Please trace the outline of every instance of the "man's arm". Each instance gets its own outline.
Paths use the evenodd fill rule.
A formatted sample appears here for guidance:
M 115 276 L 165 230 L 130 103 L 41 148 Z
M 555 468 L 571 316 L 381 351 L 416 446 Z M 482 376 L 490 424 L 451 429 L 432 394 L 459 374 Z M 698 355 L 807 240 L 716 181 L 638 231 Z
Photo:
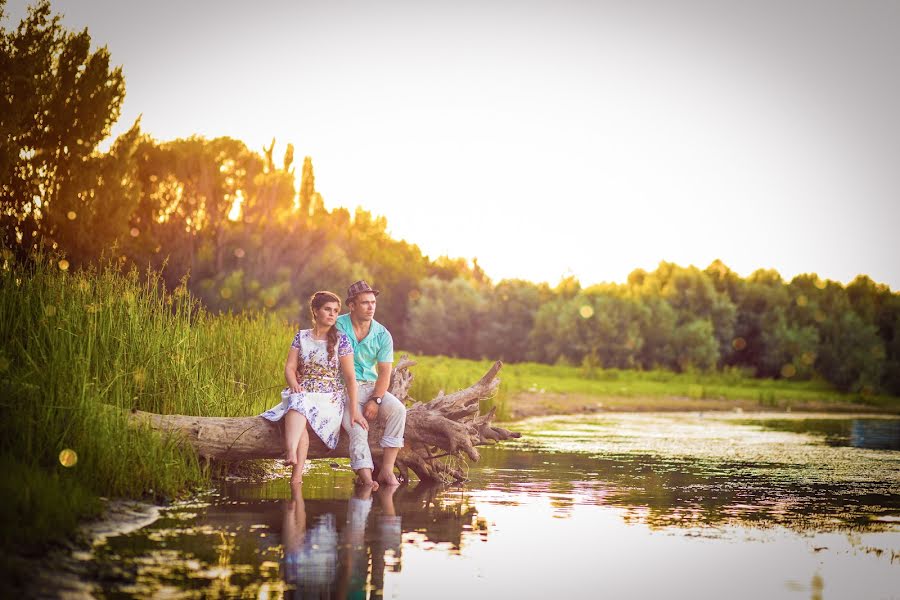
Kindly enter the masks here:
M 392 370 L 392 362 L 377 362 L 377 369 L 378 375 L 372 396 L 383 397 L 389 388 Z
M 389 387 L 392 370 L 392 362 L 378 362 L 377 367 L 378 377 L 372 394 L 364 407 L 363 413 L 366 419 L 371 420 L 377 417 L 379 405 L 372 399 L 376 397 L 383 397 Z

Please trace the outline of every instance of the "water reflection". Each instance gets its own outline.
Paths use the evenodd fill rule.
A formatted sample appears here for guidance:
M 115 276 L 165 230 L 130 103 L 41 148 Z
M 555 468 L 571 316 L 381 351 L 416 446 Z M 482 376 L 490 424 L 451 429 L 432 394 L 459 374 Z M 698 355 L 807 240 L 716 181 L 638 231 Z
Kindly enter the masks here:
M 401 555 L 402 518 L 396 514 L 393 499 L 396 488 L 386 486 L 375 493 L 380 511 L 374 519 L 369 520 L 373 502 L 371 487 L 357 487 L 347 506 L 346 521 L 342 532 L 338 534 L 334 513 L 316 515 L 310 528 L 306 529 L 307 516 L 301 488 L 292 488 L 293 498 L 285 504 L 285 518 L 282 533 L 284 547 L 283 570 L 284 581 L 290 586 L 287 596 L 300 598 L 365 597 L 369 591 L 382 590 L 385 571 L 399 571 Z M 373 531 L 367 541 L 366 530 L 370 520 Z
M 761 426 L 775 430 L 814 434 L 823 436 L 827 444 L 834 446 L 845 446 L 857 448 L 888 450 L 900 450 L 900 420 L 870 417 L 860 418 L 823 418 L 764 419 L 758 422 Z
M 486 540 L 487 528 L 468 499 L 448 494 L 442 486 L 423 484 L 381 489 L 373 493 L 369 488 L 352 486 L 350 470 L 338 481 L 318 467 L 305 477 L 305 487 L 292 489 L 285 480 L 262 484 L 230 483 L 205 498 L 205 502 L 176 505 L 164 511 L 165 516 L 152 525 L 128 535 L 111 538 L 94 550 L 97 575 L 102 583 L 97 595 L 108 598 L 167 595 L 176 597 L 241 596 L 251 592 L 272 597 L 299 598 L 363 598 L 380 595 L 391 575 L 401 573 L 404 543 L 458 553 L 465 535 L 471 533 Z
M 291 500 L 286 502 L 282 532 L 284 550 L 283 565 L 283 576 L 285 581 L 295 587 L 302 597 L 315 598 L 330 598 L 333 594 L 337 570 L 338 537 L 334 515 L 329 513 L 316 516 L 308 529 L 306 523 L 307 519 L 304 500 L 302 494 L 298 494 Z
M 850 445 L 854 447 L 878 449 L 900 450 L 900 421 L 854 419 L 851 432 Z
M 527 441 L 484 450 L 465 487 L 415 485 L 371 493 L 365 488 L 354 488 L 348 466 L 315 462 L 305 478 L 301 497 L 284 479 L 265 483 L 229 483 L 196 503 L 170 506 L 158 522 L 132 534 L 109 539 L 94 551 L 101 597 L 163 596 L 182 597 L 503 597 L 580 596 L 587 589 L 613 597 L 677 596 L 706 597 L 851 597 L 862 589 L 877 597 L 900 587 L 900 452 L 834 445 L 812 425 L 768 416 L 756 418 L 689 415 L 622 415 L 538 420 L 523 424 Z M 850 419 L 840 419 L 848 437 L 854 429 Z
M 529 476 L 499 489 L 522 494 L 551 496 L 559 506 L 590 503 L 622 507 L 631 519 L 662 527 L 685 525 L 784 526 L 799 531 L 865 527 L 876 528 L 900 516 L 900 453 L 872 450 L 900 429 L 900 419 L 790 416 L 715 414 L 622 415 L 536 419 L 522 425 L 525 440 L 499 454 L 483 453 L 483 462 L 495 467 L 494 474 L 510 467 Z M 836 441 L 841 433 L 859 442 L 856 448 Z M 483 482 L 489 489 L 503 486 L 503 477 Z
M 548 497 L 556 518 L 568 518 L 577 505 L 596 505 L 621 508 L 628 522 L 640 522 L 656 528 L 670 527 L 717 526 L 769 527 L 779 525 L 798 531 L 823 531 L 852 528 L 876 529 L 885 517 L 900 516 L 900 477 L 896 472 L 888 479 L 881 481 L 838 480 L 829 472 L 813 478 L 808 470 L 778 463 L 711 462 L 637 454 L 602 456 L 573 452 L 537 453 L 530 451 L 490 451 L 483 452 L 482 461 L 487 469 L 479 473 L 472 492 L 477 498 L 499 499 L 508 504 L 527 504 L 531 498 Z

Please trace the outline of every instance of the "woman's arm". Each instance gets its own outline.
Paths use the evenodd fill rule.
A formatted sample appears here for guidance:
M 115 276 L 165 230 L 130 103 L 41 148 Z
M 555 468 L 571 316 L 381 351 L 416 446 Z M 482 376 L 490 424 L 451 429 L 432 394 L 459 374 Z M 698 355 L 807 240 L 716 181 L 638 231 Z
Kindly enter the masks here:
M 354 357 L 352 353 L 340 357 L 339 361 L 348 395 L 348 400 L 351 419 L 351 426 L 353 422 L 359 423 L 364 429 L 368 430 L 368 424 L 365 418 L 361 415 L 357 399 L 357 381 L 355 376 Z
M 291 347 L 289 351 L 285 366 L 285 376 L 287 384 L 291 391 L 295 393 L 298 393 L 303 391 L 297 379 L 297 372 L 299 365 L 299 348 Z

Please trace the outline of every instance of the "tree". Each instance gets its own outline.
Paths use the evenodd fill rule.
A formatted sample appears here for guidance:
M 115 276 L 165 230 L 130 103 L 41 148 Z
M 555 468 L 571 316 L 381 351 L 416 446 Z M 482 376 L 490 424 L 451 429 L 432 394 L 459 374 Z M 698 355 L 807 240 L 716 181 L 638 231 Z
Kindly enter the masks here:
M 874 326 L 866 323 L 852 309 L 842 313 L 830 315 L 821 328 L 822 341 L 816 366 L 823 375 L 840 389 L 846 391 L 876 390 L 880 382 L 885 359 L 883 343 L 879 337 Z
M 534 324 L 528 338 L 531 357 L 538 361 L 548 363 L 564 362 L 570 364 L 577 364 L 583 359 L 584 350 L 575 346 L 572 342 L 575 338 L 579 324 L 579 307 L 574 298 L 566 299 L 557 296 L 548 302 L 543 303 L 538 309 L 534 317 Z
M 732 287 L 737 310 L 733 343 L 726 350 L 726 363 L 752 367 L 760 376 L 775 376 L 780 373 L 786 359 L 781 342 L 771 333 L 777 330 L 783 334 L 787 326 L 786 313 L 791 303 L 790 295 L 782 279 L 775 270 L 756 270 L 748 279 Z
M 640 299 L 644 309 L 640 323 L 641 338 L 644 342 L 638 353 L 639 365 L 645 369 L 663 368 L 674 369 L 678 368 L 678 362 L 673 345 L 673 337 L 677 324 L 678 318 L 676 313 L 669 303 L 660 298 L 648 296 Z
M 895 295 L 891 303 L 894 319 L 890 329 L 890 337 L 886 344 L 886 359 L 884 365 L 884 371 L 882 383 L 882 388 L 890 393 L 896 395 L 900 394 L 900 299 Z
M 722 356 L 730 349 L 734 338 L 734 329 L 737 311 L 734 304 L 726 293 L 718 291 L 708 274 L 692 266 L 684 268 L 672 263 L 661 262 L 656 271 L 631 278 L 631 293 L 641 297 L 656 296 L 664 299 L 673 307 L 678 315 L 678 326 L 685 325 L 697 319 L 707 319 L 712 326 L 713 334 L 718 345 L 716 356 Z
M 405 241 L 392 239 L 387 230 L 387 220 L 383 217 L 375 217 L 368 211 L 357 207 L 351 222 L 332 224 L 335 237 L 339 238 L 347 249 L 348 255 L 360 268 L 341 285 L 343 289 L 353 280 L 365 278 L 381 292 L 379 299 L 378 319 L 388 325 L 394 337 L 395 346 L 408 347 L 406 326 L 410 299 L 418 295 L 420 282 L 426 277 L 428 263 L 418 247 Z M 324 219 L 318 218 L 317 223 Z
M 805 379 L 811 377 L 819 343 L 819 335 L 817 329 L 811 326 L 790 326 L 782 308 L 773 308 L 766 313 L 765 327 L 760 330 L 759 340 L 763 350 L 759 359 L 759 374 L 767 376 L 781 376 L 787 378 L 795 377 Z
M 633 368 L 638 363 L 637 358 L 644 344 L 640 325 L 644 318 L 647 309 L 634 299 L 622 295 L 617 289 L 610 287 L 605 289 L 591 288 L 576 296 L 570 303 L 576 325 L 575 335 L 569 340 L 579 352 L 582 361 L 587 360 L 589 366 L 601 366 L 605 368 Z
M 714 329 L 711 321 L 707 319 L 698 319 L 679 325 L 673 332 L 671 344 L 672 350 L 675 355 L 678 369 L 683 371 L 693 369 L 709 370 L 715 367 L 719 359 L 718 343 L 714 334 Z
M 103 161 L 96 156 L 97 145 L 109 135 L 112 125 L 118 118 L 125 91 L 124 79 L 120 67 L 111 68 L 109 51 L 104 47 L 92 52 L 88 30 L 75 33 L 62 29 L 59 15 L 52 15 L 48 0 L 41 0 L 33 6 L 14 32 L 0 29 L 0 197 L 0 221 L 3 225 L 2 244 L 23 257 L 39 246 L 78 251 L 73 260 L 84 260 L 91 252 L 82 247 L 66 248 L 61 245 L 77 237 L 70 231 L 86 221 L 98 223 L 112 199 L 127 204 L 134 201 L 133 184 L 125 167 L 113 165 L 113 160 L 129 158 L 134 130 L 123 140 L 116 152 Z M 100 230 L 105 237 L 94 240 L 94 252 L 120 233 L 113 224 Z M 111 172 L 119 173 L 123 178 L 106 179 Z
M 301 182 L 298 196 L 299 214 L 301 220 L 305 220 L 309 218 L 314 203 L 314 199 L 317 195 L 315 188 L 315 179 L 311 157 L 307 156 L 304 159 L 301 176 Z
M 547 285 L 539 285 L 523 280 L 503 280 L 486 293 L 488 311 L 477 334 L 477 353 L 481 357 L 513 362 L 525 361 L 532 357 L 529 341 L 529 335 L 533 328 L 536 314 L 540 305 L 550 297 L 550 291 Z
M 426 354 L 444 354 L 455 357 L 477 358 L 477 336 L 486 302 L 478 289 L 469 280 L 458 278 L 448 282 L 432 276 L 421 283 L 418 296 L 410 304 L 407 328 L 412 349 Z

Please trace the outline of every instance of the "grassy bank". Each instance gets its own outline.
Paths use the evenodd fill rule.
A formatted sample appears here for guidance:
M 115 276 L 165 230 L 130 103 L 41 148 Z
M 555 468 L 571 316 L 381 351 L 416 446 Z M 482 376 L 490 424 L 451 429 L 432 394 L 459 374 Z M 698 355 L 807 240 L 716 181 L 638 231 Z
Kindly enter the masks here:
M 497 407 L 500 420 L 507 420 L 540 414 L 556 414 L 598 410 L 717 410 L 735 407 L 763 410 L 793 409 L 804 410 L 866 410 L 900 413 L 900 397 L 840 393 L 826 382 L 756 379 L 738 370 L 707 373 L 676 373 L 668 371 L 645 371 L 598 369 L 530 363 L 505 364 L 500 374 L 501 383 L 497 396 L 483 408 Z M 417 399 L 431 399 L 441 390 L 450 391 L 470 385 L 484 374 L 493 362 L 418 355 L 409 355 L 418 362 L 410 395 Z
M 61 268 L 57 258 L 26 267 L 7 263 L 0 270 L 0 479 L 0 491 L 5 499 L 0 516 L 0 547 L 4 554 L 39 553 L 50 543 L 70 536 L 79 520 L 99 513 L 101 496 L 160 499 L 173 498 L 207 481 L 208 475 L 192 453 L 159 434 L 126 425 L 124 414 L 132 408 L 156 412 L 227 416 L 257 414 L 274 402 L 283 377 L 281 372 L 290 326 L 270 316 L 209 316 L 181 289 L 166 295 L 158 279 L 120 273 L 115 268 L 72 274 Z

